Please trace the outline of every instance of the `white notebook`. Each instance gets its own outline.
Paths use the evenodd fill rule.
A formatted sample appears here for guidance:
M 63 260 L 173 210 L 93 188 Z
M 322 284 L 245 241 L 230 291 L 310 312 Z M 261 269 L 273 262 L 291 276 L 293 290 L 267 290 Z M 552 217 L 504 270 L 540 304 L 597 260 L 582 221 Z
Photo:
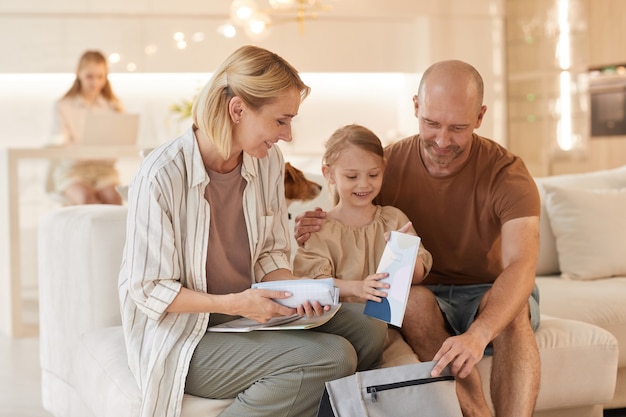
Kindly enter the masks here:
M 270 320 L 266 323 L 259 323 L 253 320 L 246 318 L 241 318 L 214 326 L 206 328 L 210 332 L 247 332 L 261 330 L 304 330 L 314 328 L 324 324 L 334 317 L 341 306 L 341 303 L 332 306 L 330 310 L 326 312 L 321 316 L 317 316 L 311 317 L 294 315 L 285 317 L 277 317 Z
M 110 112 L 87 112 L 85 119 L 83 138 L 81 145 L 86 146 L 105 146 L 109 145 L 124 146 L 133 146 L 137 144 L 139 125 L 139 115 L 137 114 Z
M 296 308 L 307 301 L 312 303 L 317 301 L 322 305 L 336 305 L 339 301 L 339 289 L 335 287 L 333 278 L 328 278 L 314 279 L 302 279 L 269 281 L 252 284 L 252 288 L 256 288 L 291 292 L 292 296 L 285 299 L 277 299 L 274 301 L 291 308 Z

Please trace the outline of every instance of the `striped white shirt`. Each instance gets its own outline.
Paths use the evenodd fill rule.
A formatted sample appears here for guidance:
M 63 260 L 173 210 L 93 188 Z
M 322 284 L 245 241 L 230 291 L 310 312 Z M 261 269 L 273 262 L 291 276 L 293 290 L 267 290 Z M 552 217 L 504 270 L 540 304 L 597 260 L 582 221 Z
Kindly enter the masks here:
M 126 246 L 119 281 L 119 291 L 123 325 L 130 368 L 143 392 L 141 417 L 176 417 L 180 415 L 186 375 L 191 357 L 208 324 L 209 314 L 176 314 L 164 312 L 183 286 L 197 291 L 206 292 L 206 263 L 210 217 L 210 207 L 204 196 L 206 187 L 211 186 L 191 127 L 183 136 L 161 146 L 150 153 L 142 163 L 129 188 Z M 259 281 L 269 272 L 282 268 L 289 269 L 290 234 L 284 197 L 283 171 L 284 161 L 280 150 L 275 146 L 270 149 L 267 157 L 259 160 L 244 153 L 241 174 L 247 183 L 244 192 L 244 215 L 248 230 L 252 266 L 251 281 Z

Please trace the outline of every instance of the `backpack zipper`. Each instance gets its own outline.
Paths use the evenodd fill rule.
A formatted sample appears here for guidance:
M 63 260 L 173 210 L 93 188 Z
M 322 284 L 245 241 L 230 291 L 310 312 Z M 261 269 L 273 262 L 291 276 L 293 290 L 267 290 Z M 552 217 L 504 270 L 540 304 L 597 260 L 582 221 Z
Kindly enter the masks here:
M 371 395 L 371 401 L 375 404 L 377 401 L 377 392 L 401 388 L 426 384 L 436 382 L 445 381 L 449 381 L 454 380 L 454 376 L 450 375 L 446 375 L 448 376 L 443 376 L 410 380 L 388 384 L 378 385 L 366 387 L 366 392 Z

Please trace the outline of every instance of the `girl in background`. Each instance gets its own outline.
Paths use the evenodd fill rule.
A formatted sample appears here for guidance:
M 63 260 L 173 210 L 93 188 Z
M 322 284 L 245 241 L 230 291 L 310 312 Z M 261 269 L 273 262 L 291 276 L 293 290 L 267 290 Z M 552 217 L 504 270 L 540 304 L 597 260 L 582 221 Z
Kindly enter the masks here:
M 107 60 L 101 52 L 90 50 L 81 55 L 77 68 L 74 83 L 64 96 L 55 103 L 53 137 L 54 144 L 64 146 L 81 144 L 86 114 L 90 112 L 122 112 L 122 106 L 112 90 L 108 77 Z M 50 190 L 62 195 L 65 204 L 121 204 L 123 200 L 115 188 L 119 183 L 119 175 L 113 160 L 63 160 L 52 168 Z
M 381 302 L 386 295 L 387 284 L 380 282 L 387 274 L 377 274 L 376 270 L 386 244 L 386 233 L 395 230 L 416 234 L 406 215 L 397 208 L 390 206 L 378 206 L 373 203 L 381 188 L 385 166 L 383 147 L 378 137 L 367 128 L 357 125 L 349 125 L 336 130 L 327 142 L 323 160 L 322 173 L 333 191 L 334 207 L 328 212 L 320 231 L 315 233 L 299 248 L 294 260 L 294 274 L 311 278 L 334 277 L 336 286 L 340 289 L 340 299 L 344 301 L 363 303 L 367 300 Z M 420 243 L 412 284 L 421 283 L 432 266 L 432 256 Z

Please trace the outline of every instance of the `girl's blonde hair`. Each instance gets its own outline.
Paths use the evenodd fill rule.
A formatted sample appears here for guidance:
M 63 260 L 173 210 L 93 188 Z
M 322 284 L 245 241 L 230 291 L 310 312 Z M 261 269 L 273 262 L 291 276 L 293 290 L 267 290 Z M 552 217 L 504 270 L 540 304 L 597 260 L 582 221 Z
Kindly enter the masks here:
M 384 149 L 380 140 L 377 135 L 370 130 L 363 126 L 355 124 L 351 124 L 340 128 L 335 131 L 325 143 L 325 152 L 323 156 L 323 165 L 329 168 L 336 162 L 340 155 L 348 146 L 352 145 L 379 156 L 383 159 L 384 165 Z M 334 204 L 339 203 L 339 197 L 335 189 L 332 194 Z
M 192 108 L 192 115 L 193 121 L 200 131 L 210 139 L 222 157 L 227 158 L 230 154 L 232 142 L 232 127 L 229 112 L 229 105 L 230 99 L 236 96 L 240 97 L 246 105 L 256 110 L 275 101 L 284 93 L 295 88 L 300 92 L 301 100 L 305 99 L 310 92 L 310 88 L 301 79 L 296 69 L 280 56 L 262 48 L 248 45 L 238 49 L 224 61 L 198 95 L 194 101 Z
M 73 84 L 68 91 L 64 94 L 63 98 L 73 97 L 82 93 L 82 85 L 78 75 L 85 65 L 89 63 L 101 64 L 105 67 L 106 82 L 100 94 L 108 101 L 112 104 L 114 109 L 118 111 L 122 110 L 121 104 L 112 89 L 108 76 L 108 64 L 105 56 L 100 51 L 94 50 L 88 50 L 82 54 L 79 60 L 76 71 L 76 76 Z

